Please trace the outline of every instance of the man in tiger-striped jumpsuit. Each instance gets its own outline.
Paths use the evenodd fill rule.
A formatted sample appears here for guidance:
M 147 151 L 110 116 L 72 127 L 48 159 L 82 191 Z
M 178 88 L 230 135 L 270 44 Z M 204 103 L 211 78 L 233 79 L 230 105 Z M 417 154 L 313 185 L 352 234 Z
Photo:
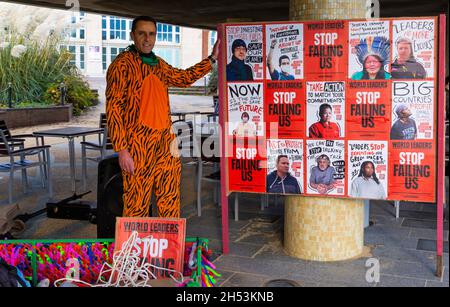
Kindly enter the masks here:
M 124 207 L 123 216 L 130 217 L 145 217 L 149 215 L 151 194 L 154 189 L 159 217 L 180 217 L 180 188 L 181 166 L 180 159 L 171 153 L 171 146 L 176 145 L 172 141 L 176 138 L 171 132 L 171 124 L 168 91 L 168 86 L 187 87 L 209 72 L 218 55 L 218 43 L 216 43 L 210 56 L 199 63 L 185 70 L 174 68 L 158 57 L 152 51 L 156 38 L 156 22 L 152 17 L 144 16 L 135 18 L 132 24 L 131 36 L 134 42 L 111 63 L 107 73 L 106 106 L 108 132 L 112 141 L 114 149 L 119 154 L 119 163 L 122 170 L 124 189 Z

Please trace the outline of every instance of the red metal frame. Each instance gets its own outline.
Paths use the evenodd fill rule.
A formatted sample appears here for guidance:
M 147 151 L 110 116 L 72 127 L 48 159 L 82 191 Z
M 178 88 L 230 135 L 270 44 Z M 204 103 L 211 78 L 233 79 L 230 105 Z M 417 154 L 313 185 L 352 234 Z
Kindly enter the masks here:
M 218 90 L 222 92 L 219 93 L 219 108 L 221 116 L 219 116 L 219 123 L 221 128 L 220 139 L 220 154 L 221 152 L 220 167 L 221 181 L 220 186 L 221 188 L 220 199 L 222 214 L 222 254 L 229 254 L 229 230 L 228 211 L 227 168 L 226 143 L 226 134 L 225 123 L 227 119 L 225 118 L 227 113 L 224 108 L 227 106 L 226 100 L 226 93 L 223 86 L 224 82 L 225 72 L 223 63 L 226 63 L 226 41 L 221 41 L 218 70 Z M 219 24 L 217 38 L 220 39 L 223 37 L 224 26 Z
M 445 54 L 446 30 L 446 17 L 444 14 L 440 14 L 439 19 L 439 34 L 438 87 L 438 138 L 437 142 L 438 146 L 437 151 L 437 244 L 436 252 L 437 250 L 436 276 L 441 277 L 443 273 L 443 263 L 442 259 L 443 251 L 443 214 L 445 198 L 445 111 L 445 65 L 446 61 Z
M 437 228 L 437 246 L 436 250 L 437 252 L 436 275 L 441 277 L 443 273 L 443 262 L 442 258 L 443 252 L 443 213 L 445 197 L 445 100 L 445 66 L 446 20 L 445 14 L 440 14 L 439 19 L 439 41 L 438 74 L 438 88 L 437 137 Z M 220 168 L 221 170 L 221 197 L 222 219 L 222 250 L 223 254 L 229 254 L 229 242 L 228 229 L 229 231 L 228 216 L 227 174 L 226 149 L 226 131 L 222 128 L 220 136 L 221 156 Z M 225 120 L 226 93 L 220 93 L 219 105 L 222 116 L 219 116 L 219 122 L 221 127 L 225 127 Z M 220 61 L 226 61 L 226 42 L 222 40 L 221 45 Z M 219 65 L 219 85 L 224 84 L 224 65 Z M 224 25 L 218 26 L 218 38 L 223 38 Z M 224 87 L 219 86 L 219 90 L 224 91 Z

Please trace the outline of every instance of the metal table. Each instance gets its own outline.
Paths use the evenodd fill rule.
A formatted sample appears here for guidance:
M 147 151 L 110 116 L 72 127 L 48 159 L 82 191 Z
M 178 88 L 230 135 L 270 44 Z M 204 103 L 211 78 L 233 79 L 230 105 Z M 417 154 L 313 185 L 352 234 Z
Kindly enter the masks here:
M 75 166 L 75 154 L 74 137 L 83 137 L 83 142 L 86 135 L 88 135 L 101 133 L 105 130 L 102 128 L 74 127 L 65 127 L 63 128 L 59 128 L 39 131 L 33 132 L 33 136 L 54 137 L 67 138 L 69 143 L 69 153 L 70 169 L 70 173 L 72 185 L 72 191 L 75 195 L 76 191 Z

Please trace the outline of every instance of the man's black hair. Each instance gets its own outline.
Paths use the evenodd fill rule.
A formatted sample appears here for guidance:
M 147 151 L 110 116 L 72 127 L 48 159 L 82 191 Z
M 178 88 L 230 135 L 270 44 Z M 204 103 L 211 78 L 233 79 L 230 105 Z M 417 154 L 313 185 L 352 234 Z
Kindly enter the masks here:
M 326 109 L 330 109 L 332 112 L 332 106 L 329 104 L 325 103 L 321 105 L 320 104 L 319 111 L 319 117 L 323 117 L 322 116 L 324 113 Z
M 371 161 L 366 161 L 362 163 L 358 177 L 363 177 L 364 175 L 364 170 L 366 166 L 366 165 L 371 164 L 374 171 L 372 177 L 377 184 L 380 184 L 379 179 L 378 179 L 375 171 L 375 167 L 373 162 Z
M 157 27 L 157 22 L 153 17 L 147 16 L 139 16 L 135 18 L 132 23 L 132 27 L 131 32 L 135 32 L 134 31 L 136 28 L 138 22 L 141 21 L 153 22 L 155 26 L 156 29 Z
M 279 61 L 279 66 L 281 66 L 281 63 L 283 59 L 288 59 L 290 62 L 290 60 L 289 56 L 285 55 L 281 55 L 283 56 L 280 56 Z
M 248 113 L 247 112 L 243 112 L 241 115 L 241 120 L 245 117 L 249 118 L 250 120 L 250 117 Z
M 278 164 L 281 158 L 287 158 L 288 160 L 288 156 L 286 155 L 279 155 L 277 158 L 276 164 L 277 163 Z

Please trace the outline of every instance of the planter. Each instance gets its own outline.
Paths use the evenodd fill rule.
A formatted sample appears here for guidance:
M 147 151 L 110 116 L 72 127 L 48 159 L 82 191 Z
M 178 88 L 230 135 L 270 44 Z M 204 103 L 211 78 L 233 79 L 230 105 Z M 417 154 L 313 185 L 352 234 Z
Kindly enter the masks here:
M 9 128 L 15 128 L 39 125 L 56 123 L 59 122 L 67 122 L 71 121 L 72 117 L 72 104 L 68 104 L 63 106 L 54 106 L 39 108 L 30 108 L 4 109 L 0 110 L 0 120 L 4 120 Z

